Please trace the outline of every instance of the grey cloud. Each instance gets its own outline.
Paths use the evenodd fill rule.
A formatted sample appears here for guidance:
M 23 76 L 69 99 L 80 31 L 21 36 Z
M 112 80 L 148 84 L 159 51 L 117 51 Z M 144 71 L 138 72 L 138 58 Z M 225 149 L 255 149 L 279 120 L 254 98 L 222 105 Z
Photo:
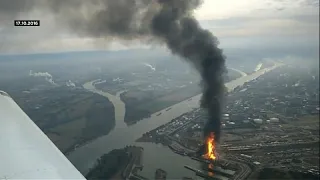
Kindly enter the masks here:
M 319 7 L 319 0 L 305 0 L 301 2 L 301 5 L 303 5 L 315 7 Z
M 13 25 L 13 20 L 18 18 L 25 13 L 32 11 L 35 6 L 36 2 L 35 0 L 1 0 L 0 3 L 0 27 L 6 25 L 6 26 L 11 25 Z
M 13 7 L 9 14 L 19 14 L 19 6 L 26 11 L 32 9 L 32 5 L 38 10 L 42 8 L 54 14 L 57 21 L 71 29 L 75 33 L 84 36 L 100 38 L 138 39 L 142 39 L 146 37 L 151 37 L 165 44 L 172 53 L 181 57 L 194 66 L 199 72 L 203 81 L 203 95 L 201 101 L 201 106 L 207 110 L 209 117 L 204 129 L 204 136 L 205 138 L 213 132 L 215 136 L 215 139 L 218 143 L 220 136 L 220 119 L 224 89 L 223 76 L 225 72 L 225 58 L 221 49 L 217 47 L 219 43 L 217 39 L 210 31 L 203 29 L 193 15 L 193 10 L 201 4 L 201 0 L 102 0 L 97 0 L 93 1 L 85 0 L 70 0 L 66 1 L 60 0 L 40 0 L 33 4 L 26 6 L 21 2 L 30 2 L 26 0 L 11 0 L 11 4 L 4 3 L 2 8 Z
M 319 16 L 315 15 L 301 15 L 297 15 L 289 16 L 275 16 L 253 17 L 249 16 L 245 17 L 235 17 L 223 19 L 206 21 L 202 22 L 204 27 L 210 29 L 214 32 L 221 36 L 236 37 L 241 36 L 245 37 L 262 36 L 279 36 L 279 38 L 282 38 L 290 36 L 295 36 L 295 38 L 305 38 L 318 36 L 319 24 Z

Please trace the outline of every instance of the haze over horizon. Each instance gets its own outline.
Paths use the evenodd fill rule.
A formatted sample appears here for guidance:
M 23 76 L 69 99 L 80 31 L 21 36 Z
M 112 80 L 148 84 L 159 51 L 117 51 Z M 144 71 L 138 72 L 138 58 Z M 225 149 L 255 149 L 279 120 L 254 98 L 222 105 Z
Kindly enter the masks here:
M 235 179 L 239 180 L 254 179 L 319 179 L 319 111 L 319 0 L 112 0 L 0 0 L 0 141 L 1 147 L 0 177 L 15 179 L 173 179 Z M 41 26 L 17 26 L 15 20 L 37 20 Z M 79 174 L 80 178 L 73 176 L 73 172 Z
M 204 0 L 204 3 L 196 10 L 195 15 L 202 26 L 215 34 L 219 39 L 221 48 L 228 49 L 237 48 L 258 50 L 261 49 L 281 50 L 296 53 L 304 53 L 309 50 L 312 54 L 317 54 L 319 46 L 319 2 L 315 0 L 301 0 L 293 2 L 288 0 L 270 0 L 266 1 L 260 0 L 251 0 L 240 2 L 236 2 L 229 0 L 220 1 Z M 147 45 L 137 41 L 128 43 L 127 41 L 121 42 L 117 40 L 110 42 L 112 40 L 99 39 L 87 37 L 80 37 L 76 35 L 69 30 L 53 20 L 52 14 L 47 13 L 40 9 L 35 9 L 28 13 L 21 12 L 18 17 L 14 16 L 9 13 L 5 16 L 1 16 L 5 11 L 0 11 L 0 37 L 1 41 L 0 48 L 0 54 L 39 53 L 73 51 L 110 50 L 134 49 L 160 47 L 153 43 Z M 40 27 L 13 27 L 13 19 L 39 19 L 41 23 Z M 1 1 L 1 3 L 12 3 L 9 1 Z M 12 9 L 16 6 L 11 5 Z

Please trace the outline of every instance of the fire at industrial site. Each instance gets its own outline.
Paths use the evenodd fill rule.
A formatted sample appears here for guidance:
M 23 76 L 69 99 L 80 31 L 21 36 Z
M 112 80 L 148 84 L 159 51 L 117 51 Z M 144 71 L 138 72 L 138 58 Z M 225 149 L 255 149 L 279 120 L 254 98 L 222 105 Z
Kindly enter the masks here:
M 205 145 L 206 147 L 206 155 L 205 153 L 202 157 L 210 161 L 213 161 L 217 159 L 216 145 L 215 141 L 214 134 L 212 131 L 210 134 L 209 132 L 209 135 L 206 139 Z M 208 176 L 212 177 L 214 175 L 213 172 L 213 162 L 210 162 L 208 165 Z
M 205 146 L 206 144 L 206 154 L 203 155 L 204 158 L 210 160 L 215 160 L 217 159 L 216 146 L 214 138 L 214 134 L 212 131 L 206 139 Z

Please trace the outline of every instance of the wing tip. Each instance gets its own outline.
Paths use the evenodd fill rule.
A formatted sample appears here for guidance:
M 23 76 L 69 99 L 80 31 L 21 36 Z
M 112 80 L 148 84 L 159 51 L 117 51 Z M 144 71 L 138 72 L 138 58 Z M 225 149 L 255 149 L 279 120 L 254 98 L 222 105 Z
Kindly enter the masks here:
M 8 93 L 5 92 L 0 90 L 0 95 L 4 96 L 9 97 L 11 98 Z

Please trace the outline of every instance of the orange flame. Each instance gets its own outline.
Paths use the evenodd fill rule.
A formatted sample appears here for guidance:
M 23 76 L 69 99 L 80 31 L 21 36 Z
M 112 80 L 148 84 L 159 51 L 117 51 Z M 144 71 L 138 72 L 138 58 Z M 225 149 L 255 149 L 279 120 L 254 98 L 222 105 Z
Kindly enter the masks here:
M 206 140 L 207 154 L 203 155 L 204 158 L 211 160 L 215 160 L 217 158 L 216 153 L 214 137 L 214 133 L 212 131 L 207 138 Z

